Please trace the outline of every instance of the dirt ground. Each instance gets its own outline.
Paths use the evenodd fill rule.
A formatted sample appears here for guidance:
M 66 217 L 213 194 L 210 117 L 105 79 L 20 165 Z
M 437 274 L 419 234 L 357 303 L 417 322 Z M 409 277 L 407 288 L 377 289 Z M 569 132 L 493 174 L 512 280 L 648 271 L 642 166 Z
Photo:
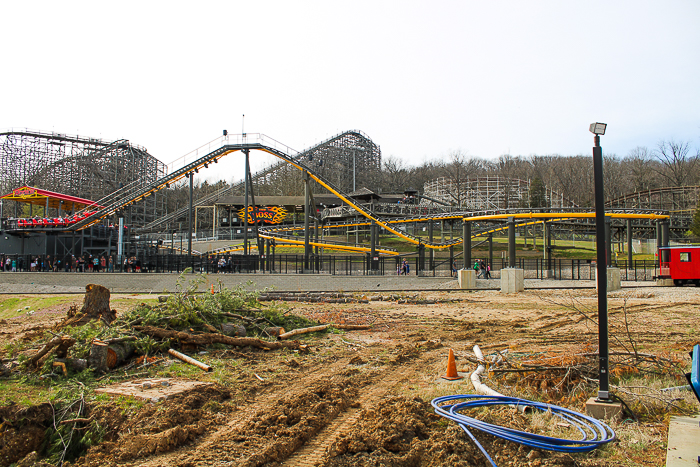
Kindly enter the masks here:
M 474 393 L 469 377 L 452 383 L 438 380 L 445 372 L 449 348 L 455 351 L 459 372 L 471 373 L 476 367 L 472 347 L 477 343 L 498 370 L 497 357 L 519 363 L 512 372 L 490 372 L 483 382 L 504 394 L 549 402 L 584 412 L 586 398 L 596 395 L 595 373 L 586 370 L 581 362 L 597 349 L 596 296 L 594 289 L 528 291 L 513 296 L 492 291 L 472 292 L 435 292 L 367 297 L 370 303 L 289 303 L 294 313 L 325 322 L 373 325 L 371 330 L 307 335 L 299 338 L 311 348 L 307 351 L 239 349 L 211 349 L 197 357 L 216 368 L 212 373 L 175 371 L 175 364 L 152 365 L 150 376 L 198 379 L 216 384 L 162 401 L 137 403 L 119 399 L 98 399 L 90 404 L 88 418 L 97 421 L 103 436 L 81 457 L 63 465 L 100 466 L 322 466 L 345 467 L 394 466 L 480 466 L 489 464 L 460 427 L 434 414 L 429 402 L 436 396 Z M 662 368 L 657 373 L 621 363 L 612 371 L 614 390 L 632 409 L 619 421 L 610 422 L 619 440 L 585 455 L 535 450 L 478 432 L 474 433 L 499 466 L 659 466 L 665 462 L 669 412 L 698 405 L 688 394 L 677 394 L 674 404 L 660 404 L 636 397 L 634 388 L 682 385 L 674 373 Z M 693 288 L 667 288 L 645 287 L 611 293 L 608 300 L 611 352 L 647 354 L 681 366 L 689 364 L 687 353 L 700 340 L 698 310 L 700 291 Z M 21 394 L 12 394 L 10 382 L 5 380 L 0 430 L 0 465 L 9 465 L 41 447 L 42 427 L 52 424 L 50 406 L 36 404 L 28 410 L 10 402 L 21 400 Z M 0 320 L 0 356 L 14 342 L 36 335 L 64 316 L 66 302 L 49 310 Z M 479 412 L 481 418 L 529 430 L 533 420 L 507 407 Z M 118 312 L 145 297 L 115 296 Z M 548 362 L 559 369 L 540 375 L 526 370 Z M 538 430 L 545 433 L 552 421 L 540 420 Z

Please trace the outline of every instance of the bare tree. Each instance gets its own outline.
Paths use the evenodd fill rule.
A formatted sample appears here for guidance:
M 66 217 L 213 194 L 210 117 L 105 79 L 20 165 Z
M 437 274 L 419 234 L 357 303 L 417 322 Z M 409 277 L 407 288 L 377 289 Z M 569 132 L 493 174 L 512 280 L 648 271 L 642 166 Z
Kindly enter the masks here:
M 411 173 L 410 169 L 406 167 L 403 161 L 393 156 L 390 156 L 382 159 L 382 181 L 381 188 L 383 192 L 394 193 L 401 193 L 407 189 L 411 183 Z
M 517 207 L 517 204 L 513 204 L 515 197 L 515 185 L 514 180 L 522 178 L 527 178 L 527 173 L 530 166 L 529 162 L 522 158 L 507 154 L 499 156 L 498 160 L 493 165 L 493 169 L 498 176 L 502 178 L 503 186 L 502 205 L 507 209 Z
M 606 154 L 603 159 L 604 193 L 606 199 L 614 199 L 632 192 L 629 174 L 629 167 L 623 163 L 623 159 L 614 154 Z
M 639 146 L 630 151 L 624 160 L 625 164 L 628 168 L 631 186 L 630 192 L 637 192 L 658 187 L 659 183 L 657 173 L 659 169 L 659 163 L 655 160 L 651 151 L 647 147 Z
M 448 189 L 448 194 L 455 205 L 461 207 L 465 201 L 466 184 L 469 179 L 478 176 L 483 170 L 483 165 L 481 160 L 477 158 L 467 158 L 466 153 L 461 150 L 453 151 L 448 155 L 449 161 L 443 165 L 443 176 L 447 179 L 451 181 L 451 189 Z
M 556 159 L 556 167 L 555 174 L 560 188 L 564 197 L 574 201 L 581 206 L 586 207 L 593 206 L 593 167 L 592 158 L 588 156 L 579 155 L 571 157 L 563 157 Z
M 555 189 L 556 179 L 554 167 L 555 167 L 555 160 L 562 156 L 554 155 L 542 156 L 532 155 L 529 159 L 531 170 L 527 177 L 533 180 L 538 177 L 544 184 L 547 189 Z
M 668 182 L 670 186 L 683 186 L 691 184 L 695 182 L 697 178 L 697 167 L 700 154 L 689 155 L 690 151 L 690 143 L 681 141 L 679 142 L 672 140 L 663 140 L 658 143 L 657 149 L 654 152 L 654 156 L 658 159 L 662 166 L 659 172 L 662 178 Z

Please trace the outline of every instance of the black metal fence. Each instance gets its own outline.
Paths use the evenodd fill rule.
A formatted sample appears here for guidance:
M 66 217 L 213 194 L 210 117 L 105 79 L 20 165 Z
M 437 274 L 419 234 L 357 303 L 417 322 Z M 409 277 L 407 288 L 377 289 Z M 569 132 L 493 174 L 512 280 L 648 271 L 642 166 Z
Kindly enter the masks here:
M 333 256 L 329 255 L 311 255 L 307 262 L 304 255 L 239 255 L 207 256 L 176 254 L 149 254 L 143 253 L 123 258 L 85 255 L 78 257 L 73 256 L 29 255 L 0 255 L 0 271 L 39 272 L 120 272 L 179 273 L 190 267 L 196 272 L 211 274 L 223 273 L 288 274 L 300 274 L 307 273 L 337 275 L 396 275 L 403 274 L 442 277 L 450 277 L 455 269 L 463 266 L 461 261 L 451 262 L 449 258 L 430 258 L 425 256 L 385 257 L 372 258 L 368 255 Z M 518 258 L 516 267 L 523 269 L 527 279 L 579 280 L 595 280 L 595 261 L 579 259 L 564 259 Z M 652 281 L 658 274 L 658 264 L 651 260 L 635 260 L 629 265 L 623 260 L 612 265 L 620 269 L 621 280 L 638 281 Z M 507 259 L 500 258 L 491 265 L 491 277 L 500 278 L 500 270 L 507 267 Z M 487 263 L 487 258 L 472 258 L 476 261 Z

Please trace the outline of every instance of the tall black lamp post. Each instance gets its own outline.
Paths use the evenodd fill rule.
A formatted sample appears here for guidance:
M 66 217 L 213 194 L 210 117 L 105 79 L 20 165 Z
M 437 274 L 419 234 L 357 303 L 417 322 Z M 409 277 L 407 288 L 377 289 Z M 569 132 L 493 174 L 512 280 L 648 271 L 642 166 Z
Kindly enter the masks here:
M 597 242 L 597 260 L 598 310 L 599 346 L 599 382 L 598 401 L 609 402 L 609 353 L 607 307 L 607 270 L 606 257 L 605 224 L 603 169 L 602 149 L 600 145 L 600 135 L 604 135 L 607 124 L 603 123 L 592 123 L 589 129 L 594 135 L 593 159 L 594 169 L 596 236 Z

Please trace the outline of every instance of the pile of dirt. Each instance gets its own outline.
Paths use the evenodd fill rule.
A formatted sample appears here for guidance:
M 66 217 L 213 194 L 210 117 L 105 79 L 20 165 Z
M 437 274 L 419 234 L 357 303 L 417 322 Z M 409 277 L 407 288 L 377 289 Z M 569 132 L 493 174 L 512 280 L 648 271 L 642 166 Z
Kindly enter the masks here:
M 27 407 L 21 407 L 15 404 L 0 408 L 0 465 L 11 465 L 22 459 L 29 454 L 40 449 L 43 442 L 46 429 L 53 424 L 53 410 L 49 403 Z
M 325 467 L 370 467 L 437 466 L 466 467 L 490 465 L 484 456 L 462 430 L 454 423 L 447 423 L 433 412 L 431 405 L 419 398 L 410 398 L 395 396 L 384 401 L 375 408 L 364 410 L 353 428 L 329 447 L 321 465 Z M 575 466 L 575 462 L 566 455 L 534 450 L 521 445 L 483 434 L 475 430 L 475 436 L 499 466 Z M 497 423 L 497 418 L 507 425 L 510 412 L 504 409 L 503 413 L 486 414 L 490 422 Z
M 170 398 L 158 404 L 148 404 L 134 413 L 129 413 L 117 404 L 110 404 L 97 407 L 90 413 L 98 425 L 107 428 L 104 440 L 101 444 L 90 448 L 84 457 L 76 461 L 75 465 L 95 466 L 108 465 L 114 462 L 124 462 L 158 453 L 168 452 L 182 445 L 189 443 L 213 427 L 221 423 L 221 416 L 236 409 L 222 403 L 231 398 L 228 389 L 212 385 Z

